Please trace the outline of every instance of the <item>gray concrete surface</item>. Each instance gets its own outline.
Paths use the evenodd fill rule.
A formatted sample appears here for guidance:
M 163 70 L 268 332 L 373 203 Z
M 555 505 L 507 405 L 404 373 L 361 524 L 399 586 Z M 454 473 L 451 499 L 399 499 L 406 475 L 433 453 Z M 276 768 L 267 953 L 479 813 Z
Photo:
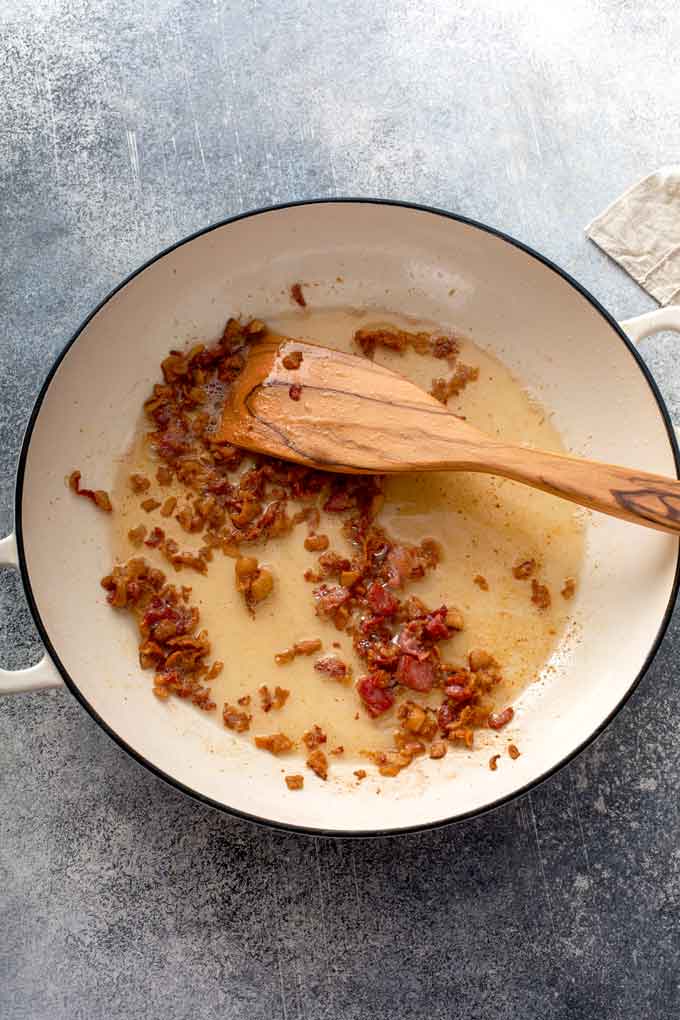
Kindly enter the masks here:
M 512 2 L 253 0 L 5 0 L 0 9 L 0 331 L 0 530 L 11 529 L 13 475 L 26 417 L 52 359 L 87 312 L 122 277 L 161 247 L 215 219 L 265 203 L 335 193 L 400 197 L 447 207 L 507 229 L 560 262 L 621 318 L 652 306 L 636 286 L 582 237 L 584 224 L 626 186 L 680 152 L 680 24 L 673 0 L 591 0 Z M 531 795 L 480 820 L 393 841 L 330 842 L 264 831 L 204 808 L 168 788 L 125 756 L 64 691 L 0 701 L 0 1016 L 9 1020 L 100 1018 L 352 1020 L 672 1018 L 680 1013 L 679 682 L 680 617 L 676 616 L 656 662 L 630 703 L 593 747 Z M 35 661 L 40 651 L 16 578 L 4 572 L 0 589 L 0 662 L 16 666 Z M 643 347 L 676 420 L 680 419 L 677 340 L 659 335 Z

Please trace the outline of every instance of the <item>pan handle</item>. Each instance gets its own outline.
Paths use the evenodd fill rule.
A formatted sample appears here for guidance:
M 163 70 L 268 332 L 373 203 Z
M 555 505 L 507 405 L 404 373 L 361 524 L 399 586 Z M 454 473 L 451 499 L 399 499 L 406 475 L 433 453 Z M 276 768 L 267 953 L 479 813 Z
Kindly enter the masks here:
M 670 305 L 665 307 L 653 310 L 620 322 L 621 327 L 635 345 L 642 339 L 655 333 L 667 330 L 680 332 L 680 305 Z
M 43 689 L 60 687 L 63 683 L 51 659 L 46 653 L 37 664 L 31 667 L 14 671 L 10 670 L 0 669 L 0 694 L 25 692 Z M 0 540 L 0 566 L 19 567 L 17 548 L 14 533 Z

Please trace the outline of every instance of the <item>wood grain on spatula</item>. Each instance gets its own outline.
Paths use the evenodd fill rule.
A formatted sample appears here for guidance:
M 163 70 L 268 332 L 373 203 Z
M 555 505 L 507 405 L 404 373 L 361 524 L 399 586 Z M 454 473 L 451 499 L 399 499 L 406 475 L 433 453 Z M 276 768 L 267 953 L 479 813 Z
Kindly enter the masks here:
M 602 512 L 649 527 L 680 534 L 680 482 L 662 476 L 505 443 L 470 426 L 406 378 L 368 359 L 271 333 L 250 347 L 246 366 L 229 391 L 216 440 L 332 472 L 355 473 L 388 473 L 429 470 L 466 470 L 504 476 Z M 303 356 L 298 368 L 285 367 L 299 361 L 297 351 Z

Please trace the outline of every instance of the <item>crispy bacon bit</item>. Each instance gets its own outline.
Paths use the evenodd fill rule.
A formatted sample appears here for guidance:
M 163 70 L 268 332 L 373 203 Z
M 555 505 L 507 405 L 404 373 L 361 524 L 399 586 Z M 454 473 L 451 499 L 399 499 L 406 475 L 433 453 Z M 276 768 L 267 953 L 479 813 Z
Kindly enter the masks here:
M 356 331 L 354 335 L 354 341 L 366 356 L 372 358 L 377 347 L 381 347 L 402 354 L 409 346 L 420 354 L 428 353 L 430 346 L 430 335 L 424 332 L 413 333 L 391 326 L 376 328 L 365 327 Z
M 373 752 L 370 756 L 378 766 L 378 770 L 381 775 L 388 777 L 393 777 L 399 774 L 399 772 L 410 764 L 412 760 L 412 756 L 409 752 L 396 750 L 384 752 L 385 751 Z
M 338 487 L 336 482 L 336 486 L 333 490 L 330 496 L 324 504 L 323 509 L 328 512 L 342 512 L 350 509 L 354 506 L 352 495 L 344 487 Z
M 296 656 L 301 655 L 309 656 L 322 649 L 322 643 L 320 639 L 312 639 L 297 642 L 291 647 L 283 652 L 275 655 L 275 661 L 277 665 L 283 665 L 292 661 Z
M 161 516 L 166 517 L 170 517 L 174 511 L 177 503 L 177 498 L 173 496 L 166 498 L 161 507 L 160 512 Z
M 520 752 L 515 744 L 509 744 L 507 750 L 509 755 L 512 760 L 517 760 L 520 756 Z
M 491 713 L 488 718 L 488 723 L 489 727 L 495 730 L 499 730 L 509 723 L 514 718 L 514 711 L 512 707 L 508 706 L 503 710 L 499 712 Z
M 446 755 L 448 747 L 445 741 L 441 740 L 433 741 L 430 748 L 429 757 L 433 759 L 441 759 Z
M 254 739 L 255 745 L 260 749 L 268 751 L 273 755 L 277 755 L 289 752 L 294 746 L 294 742 L 283 733 L 276 733 L 271 735 L 261 736 L 256 736 Z
M 394 615 L 399 607 L 399 602 L 388 590 L 385 586 L 374 581 L 369 587 L 367 591 L 367 598 L 370 609 L 376 615 L 388 617 Z
M 456 368 L 454 373 L 449 379 L 435 378 L 432 382 L 430 392 L 437 400 L 446 405 L 451 396 L 458 396 L 469 383 L 477 380 L 479 376 L 479 368 L 459 363 Z
M 268 712 L 273 708 L 278 709 L 282 708 L 289 696 L 290 692 L 276 685 L 274 696 L 272 696 L 267 685 L 263 685 L 257 690 L 260 697 L 261 707 L 264 712 Z
M 132 545 L 137 546 L 141 546 L 147 533 L 147 528 L 141 524 L 135 528 L 128 531 L 128 538 Z
M 443 558 L 443 551 L 439 542 L 432 538 L 424 538 L 421 542 L 418 548 L 418 555 L 424 564 L 428 569 L 433 569 Z
M 402 655 L 399 659 L 396 676 L 397 680 L 402 684 L 414 690 L 428 693 L 434 685 L 435 673 L 433 664 L 428 661 L 419 661 L 409 655 Z
M 367 774 L 366 770 L 362 769 L 357 769 L 359 770 L 355 770 L 353 774 L 356 776 L 358 782 L 360 782 L 366 778 Z
M 446 620 L 447 627 L 454 631 L 462 631 L 464 628 L 464 620 L 460 611 L 454 608 L 447 609 Z
M 561 593 L 562 597 L 566 600 L 572 599 L 575 593 L 576 587 L 576 580 L 572 577 L 570 577 L 565 580 Z
M 501 756 L 500 754 L 495 754 L 490 758 L 489 763 L 489 767 L 491 771 L 497 771 L 497 762 Z
M 304 733 L 302 739 L 305 744 L 310 751 L 315 749 L 327 741 L 327 736 L 323 730 L 317 725 L 315 724 L 312 728 Z
M 238 699 L 238 704 L 242 706 L 246 706 L 250 704 L 251 700 L 251 695 L 244 695 Z
M 275 660 L 276 664 L 280 666 L 288 663 L 292 661 L 295 657 L 295 652 L 293 646 L 283 652 L 275 654 Z
M 263 685 L 257 689 L 260 697 L 261 708 L 265 713 L 270 711 L 272 704 L 272 698 L 268 686 Z
M 307 303 L 303 293 L 301 283 L 297 282 L 290 286 L 290 294 L 293 301 L 301 307 L 306 307 Z
M 93 490 L 80 487 L 81 472 L 75 469 L 69 477 L 68 483 L 71 490 L 78 495 L 88 498 L 100 509 L 106 512 L 112 512 L 112 505 L 108 493 L 103 490 Z
M 529 578 L 534 572 L 536 568 L 536 562 L 533 558 L 518 562 L 512 569 L 513 576 L 518 580 Z
M 318 672 L 323 673 L 336 680 L 341 682 L 347 680 L 351 675 L 350 669 L 343 661 L 332 655 L 328 655 L 316 661 L 313 668 Z
M 226 702 L 223 709 L 223 720 L 226 727 L 237 732 L 244 732 L 250 729 L 251 717 L 248 713 L 240 711 Z
M 297 370 L 300 366 L 303 360 L 303 352 L 300 350 L 296 350 L 286 354 L 282 361 L 283 367 L 289 370 Z
M 369 714 L 376 718 L 393 706 L 394 696 L 391 690 L 383 688 L 380 674 L 370 674 L 360 678 L 356 686 L 357 692 Z
M 300 774 L 285 775 L 285 781 L 289 790 L 299 790 L 303 789 L 304 783 L 304 777 Z
M 156 509 L 162 504 L 157 500 L 151 497 L 149 497 L 141 502 L 140 506 L 144 511 L 148 513 Z
M 496 660 L 487 651 L 480 649 L 474 649 L 469 652 L 468 659 L 471 672 L 477 672 L 481 670 L 487 670 L 493 667 L 497 666 Z
M 265 568 L 259 567 L 257 559 L 253 557 L 239 557 L 235 563 L 235 577 L 236 589 L 242 593 L 249 611 L 254 614 L 255 605 L 268 597 L 273 588 L 273 578 L 271 572 Z
M 299 401 L 301 396 L 302 390 L 302 386 L 299 384 L 292 384 L 289 389 L 289 396 L 291 400 L 295 401 Z
M 302 655 L 309 656 L 322 649 L 322 643 L 320 639 L 311 639 L 298 642 L 296 642 L 293 647 L 296 655 Z
M 411 701 L 402 704 L 399 708 L 398 713 L 398 717 L 401 721 L 402 728 L 412 733 L 419 733 L 425 723 L 427 716 L 425 709 L 421 706 Z
M 344 754 L 344 746 L 339 745 L 329 751 L 330 754 L 336 756 L 340 756 Z
M 448 737 L 449 741 L 463 743 L 467 749 L 471 749 L 474 745 L 474 731 L 468 727 L 450 727 L 448 731 Z
M 307 767 L 314 771 L 321 780 L 326 780 L 328 775 L 328 761 L 325 754 L 319 748 L 312 751 L 306 761 Z
M 325 535 L 321 535 L 315 534 L 313 535 L 308 535 L 303 543 L 306 550 L 322 552 L 329 548 L 329 538 Z
M 278 709 L 282 708 L 290 695 L 290 691 L 277 685 L 275 688 L 272 704 L 273 708 Z
M 151 483 L 148 478 L 140 474 L 136 473 L 129 476 L 129 483 L 131 488 L 134 493 L 141 493 L 147 491 L 149 488 Z
M 154 548 L 159 547 L 165 538 L 165 532 L 159 527 L 155 526 L 152 530 L 148 538 L 144 544 L 149 547 Z
M 484 576 L 477 574 L 473 579 L 475 584 L 483 591 L 489 591 L 489 586 L 488 582 Z
M 160 465 L 156 472 L 156 478 L 159 484 L 164 487 L 170 485 L 172 481 L 172 471 L 165 465 Z
M 432 337 L 430 342 L 431 348 L 430 353 L 436 358 L 446 360 L 455 361 L 459 353 L 460 345 L 458 341 L 455 337 L 442 335 L 443 336 Z
M 541 610 L 545 610 L 549 608 L 551 604 L 551 596 L 547 585 L 541 584 L 534 578 L 532 581 L 532 590 L 531 601 Z
M 345 603 L 350 599 L 350 591 L 342 586 L 328 586 L 324 584 L 313 591 L 316 599 L 316 612 L 318 616 L 331 618 L 339 629 L 343 629 L 349 617 L 349 613 L 345 607 Z

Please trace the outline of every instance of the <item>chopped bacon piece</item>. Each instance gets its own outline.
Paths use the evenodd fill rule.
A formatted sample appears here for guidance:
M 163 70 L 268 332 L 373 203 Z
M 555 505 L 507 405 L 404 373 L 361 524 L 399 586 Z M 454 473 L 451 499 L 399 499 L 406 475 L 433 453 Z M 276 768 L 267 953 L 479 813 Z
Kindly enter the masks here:
M 307 303 L 303 293 L 301 283 L 297 282 L 290 286 L 290 294 L 293 301 L 301 307 L 306 307 Z
M 532 591 L 531 600 L 541 611 L 549 608 L 551 604 L 551 595 L 547 586 L 538 582 L 534 577 L 532 580 Z
M 240 711 L 234 707 L 225 703 L 223 710 L 223 720 L 226 727 L 237 732 L 242 732 L 247 731 L 250 727 L 251 717 L 248 713 Z
M 303 354 L 301 350 L 294 350 L 284 356 L 282 360 L 283 367 L 289 370 L 297 370 L 300 366 L 303 360 Z
M 378 616 L 382 616 L 386 617 L 393 616 L 399 608 L 399 601 L 389 592 L 385 586 L 374 581 L 369 587 L 367 591 L 367 598 L 371 611 Z
M 306 537 L 304 543 L 305 550 L 322 552 L 328 549 L 329 544 L 329 540 L 327 536 L 322 534 L 314 534 Z
M 513 576 L 517 579 L 526 579 L 532 575 L 536 567 L 536 561 L 533 559 L 529 559 L 518 562 L 512 569 Z
M 129 478 L 129 483 L 133 492 L 138 493 L 144 492 L 148 490 L 151 483 L 148 478 L 140 474 L 132 474 Z
M 112 512 L 112 505 L 108 493 L 103 490 L 93 490 L 80 487 L 81 472 L 75 469 L 69 477 L 68 484 L 72 491 L 78 495 L 83 496 L 89 499 L 100 509 L 106 512 Z
M 414 690 L 428 692 L 432 689 L 435 678 L 434 665 L 428 661 L 420 661 L 409 655 L 402 655 L 399 660 L 396 676 L 398 682 Z
M 410 577 L 414 564 L 414 554 L 412 550 L 406 547 L 397 545 L 392 548 L 387 555 L 386 564 L 388 577 L 387 582 L 390 586 L 395 587 L 402 588 L 405 581 Z
M 497 666 L 496 660 L 486 651 L 482 649 L 472 649 L 468 655 L 469 666 L 472 672 L 477 672 L 481 670 L 488 670 L 493 667 Z
M 341 586 L 333 586 L 321 585 L 319 588 L 315 589 L 313 594 L 317 600 L 317 615 L 331 615 L 350 598 L 350 592 L 345 588 Z
M 460 685 L 461 684 L 450 684 L 445 687 L 445 692 L 447 696 L 452 702 L 460 704 L 470 700 L 475 696 L 475 692 L 473 688 Z
M 298 774 L 285 775 L 285 781 L 289 790 L 299 790 L 303 789 L 304 783 L 304 776 Z
M 458 340 L 452 336 L 441 335 L 431 339 L 431 353 L 435 358 L 451 360 L 455 359 L 459 353 L 460 347 Z
M 322 744 L 327 742 L 327 734 L 315 723 L 311 730 L 306 731 L 303 735 L 302 740 L 310 751 L 318 747 Z
M 291 400 L 295 401 L 299 401 L 301 397 L 302 389 L 301 385 L 297 383 L 290 386 L 289 391 L 289 396 Z
M 332 655 L 328 655 L 315 662 L 314 669 L 320 673 L 324 673 L 336 680 L 345 680 L 349 674 L 348 666 L 341 660 Z
M 356 686 L 357 692 L 363 702 L 365 707 L 371 716 L 376 717 L 380 715 L 392 707 L 394 700 L 394 696 L 390 690 L 382 687 L 376 680 L 374 674 L 370 674 L 360 678 Z
M 404 626 L 398 636 L 397 643 L 399 647 L 405 654 L 423 662 L 429 658 L 431 651 L 422 644 L 421 631 L 421 627 L 419 621 L 412 621 Z
M 488 718 L 488 724 L 491 729 L 499 730 L 509 723 L 514 717 L 514 709 L 510 706 L 499 712 L 490 714 Z
M 426 635 L 433 641 L 439 641 L 446 640 L 450 635 L 449 629 L 447 621 L 448 610 L 446 606 L 442 606 L 441 608 L 429 614 L 426 618 L 424 629 Z
M 325 503 L 323 509 L 329 512 L 340 512 L 348 510 L 352 508 L 354 503 L 350 494 L 345 488 L 335 488 Z
M 265 736 L 258 736 L 254 737 L 255 745 L 260 749 L 266 750 L 275 755 L 286 753 L 294 747 L 294 742 L 283 733 L 276 733 Z
M 468 383 L 478 380 L 479 374 L 479 368 L 475 366 L 469 366 L 461 363 L 457 365 L 454 373 L 449 379 L 439 378 L 433 379 L 430 393 L 438 400 L 445 405 L 451 396 L 458 396 Z
M 328 775 L 328 761 L 324 752 L 318 749 L 312 751 L 306 761 L 307 767 L 314 771 L 322 780 L 326 780 Z

